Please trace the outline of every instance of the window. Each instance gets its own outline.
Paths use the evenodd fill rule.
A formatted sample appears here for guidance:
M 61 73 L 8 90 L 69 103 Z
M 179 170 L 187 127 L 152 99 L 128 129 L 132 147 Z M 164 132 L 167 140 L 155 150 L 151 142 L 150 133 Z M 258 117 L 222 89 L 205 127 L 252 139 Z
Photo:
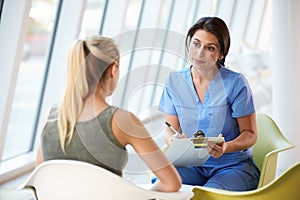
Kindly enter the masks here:
M 90 35 L 98 34 L 102 32 L 102 24 L 105 19 L 106 8 L 109 0 L 88 0 L 84 11 L 83 19 L 80 32 L 80 38 L 84 38 Z
M 36 116 L 38 112 L 41 89 L 44 77 L 46 55 L 55 16 L 57 5 L 57 0 L 33 0 L 29 13 L 29 18 L 25 40 L 24 46 L 23 47 L 22 58 L 17 77 L 11 112 L 7 130 L 7 134 L 2 159 L 4 161 L 17 156 L 28 152 L 33 149 L 35 134 Z
M 0 24 L 1 22 L 1 15 L 4 2 L 4 0 L 0 0 Z

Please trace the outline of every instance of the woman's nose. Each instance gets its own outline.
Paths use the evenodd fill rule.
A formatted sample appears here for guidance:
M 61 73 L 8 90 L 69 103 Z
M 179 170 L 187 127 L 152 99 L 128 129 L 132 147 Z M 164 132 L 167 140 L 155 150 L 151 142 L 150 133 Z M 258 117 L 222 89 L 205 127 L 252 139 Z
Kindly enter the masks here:
M 205 55 L 205 51 L 203 47 L 199 47 L 197 50 L 197 54 L 196 52 L 197 56 L 202 57 L 206 56 Z

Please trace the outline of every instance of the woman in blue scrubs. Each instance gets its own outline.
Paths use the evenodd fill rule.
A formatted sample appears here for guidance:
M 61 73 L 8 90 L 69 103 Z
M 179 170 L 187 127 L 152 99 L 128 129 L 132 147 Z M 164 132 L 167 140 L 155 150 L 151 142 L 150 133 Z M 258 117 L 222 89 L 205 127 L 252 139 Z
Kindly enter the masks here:
M 173 127 L 182 133 L 182 135 L 176 134 L 167 126 L 165 139 L 167 143 L 172 142 L 175 137 L 193 137 L 193 134 L 199 130 L 203 131 L 206 137 L 216 137 L 222 135 L 226 141 L 219 144 L 209 142 L 207 147 L 211 156 L 203 166 L 176 167 L 182 179 L 183 184 L 198 185 L 234 191 L 243 191 L 255 189 L 258 183 L 260 172 L 253 160 L 251 147 L 254 145 L 257 139 L 256 118 L 252 92 L 246 79 L 242 74 L 232 71 L 224 66 L 225 59 L 228 53 L 230 45 L 230 34 L 228 28 L 223 20 L 217 17 L 204 17 L 197 21 L 189 30 L 186 37 L 186 47 L 188 58 L 192 65 L 182 70 L 170 73 L 159 104 L 159 109 L 166 114 L 166 121 L 170 123 Z

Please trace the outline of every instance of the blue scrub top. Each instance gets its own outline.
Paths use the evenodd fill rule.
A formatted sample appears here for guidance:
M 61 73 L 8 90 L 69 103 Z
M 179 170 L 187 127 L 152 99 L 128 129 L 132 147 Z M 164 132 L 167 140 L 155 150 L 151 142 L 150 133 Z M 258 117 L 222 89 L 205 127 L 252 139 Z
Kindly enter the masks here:
M 207 137 L 217 137 L 221 132 L 226 142 L 234 139 L 240 134 L 238 124 L 236 118 L 246 116 L 255 112 L 252 92 L 246 79 L 242 74 L 235 72 L 224 67 L 222 67 L 211 81 L 205 94 L 203 102 L 200 101 L 193 84 L 190 68 L 187 68 L 180 71 L 170 73 L 163 91 L 159 106 L 159 110 L 160 110 L 167 114 L 178 116 L 181 129 L 188 137 L 193 137 L 193 134 L 198 130 L 202 130 Z M 227 164 L 237 161 L 246 159 L 252 156 L 252 149 L 247 149 L 240 152 L 234 152 L 225 154 L 219 159 L 210 158 L 204 165 L 208 165 L 217 163 L 221 164 L 223 160 Z

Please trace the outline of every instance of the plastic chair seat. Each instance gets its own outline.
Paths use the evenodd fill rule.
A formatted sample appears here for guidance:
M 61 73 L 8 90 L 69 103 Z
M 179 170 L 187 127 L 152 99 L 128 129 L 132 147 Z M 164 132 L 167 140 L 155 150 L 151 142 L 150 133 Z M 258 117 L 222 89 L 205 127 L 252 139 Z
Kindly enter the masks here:
M 264 186 L 255 190 L 242 192 L 237 192 L 221 190 L 211 188 L 203 187 L 194 187 L 193 191 L 195 195 L 192 200 L 200 199 L 204 200 L 270 200 L 268 199 L 277 200 L 285 199 L 290 200 L 296 200 L 300 199 L 300 192 L 299 188 L 300 180 L 300 161 L 287 170 L 276 179 Z
M 123 199 L 127 200 L 140 200 L 159 199 L 180 200 L 189 199 L 193 196 L 193 192 L 190 190 L 181 190 L 178 192 L 173 192 L 169 193 L 152 191 L 144 189 L 125 180 L 121 177 L 107 170 L 85 162 L 70 160 L 50 160 L 42 163 L 34 170 L 24 184 L 22 184 L 18 189 L 27 189 L 25 188 L 33 189 L 36 199 L 41 200 L 81 200 L 85 199 L 92 200 L 106 199 L 115 200 Z

